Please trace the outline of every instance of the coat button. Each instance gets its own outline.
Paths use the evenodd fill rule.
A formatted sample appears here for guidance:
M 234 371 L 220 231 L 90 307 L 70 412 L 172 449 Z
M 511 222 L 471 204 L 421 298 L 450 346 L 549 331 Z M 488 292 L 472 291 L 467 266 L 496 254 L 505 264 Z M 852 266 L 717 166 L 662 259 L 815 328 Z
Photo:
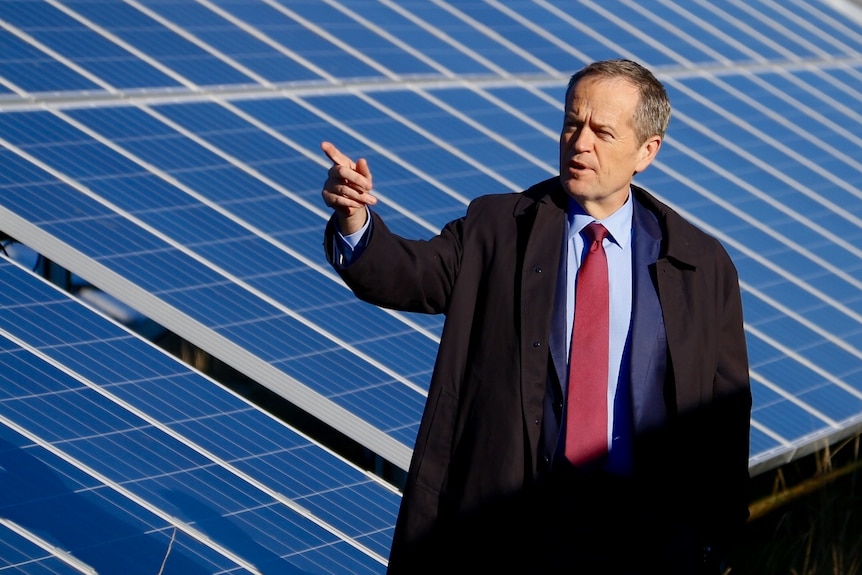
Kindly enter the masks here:
M 541 266 L 535 266 L 534 271 L 534 272 L 539 274 L 542 273 L 543 270 L 542 270 Z
M 542 346 L 541 341 L 537 341 L 539 340 L 535 341 L 534 340 L 533 344 L 532 344 L 534 348 L 538 348 Z

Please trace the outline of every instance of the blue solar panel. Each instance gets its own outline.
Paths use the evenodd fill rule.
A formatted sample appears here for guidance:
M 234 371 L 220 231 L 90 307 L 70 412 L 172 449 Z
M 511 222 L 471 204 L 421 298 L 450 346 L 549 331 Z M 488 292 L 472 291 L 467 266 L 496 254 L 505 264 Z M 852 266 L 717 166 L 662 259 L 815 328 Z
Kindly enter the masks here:
M 25 556 L 16 560 L 10 549 L 8 559 L 24 573 L 38 573 L 37 565 L 49 562 L 36 549 L 57 548 L 101 573 L 125 564 L 127 573 L 155 573 L 167 553 L 164 573 L 273 572 L 296 569 L 311 573 L 383 573 L 399 498 L 395 492 L 267 414 L 16 265 L 0 260 L 0 367 L 0 516 L 11 524 L 0 539 Z M 24 546 L 12 533 L 31 541 L 48 541 L 41 547 Z
M 75 12 L 105 31 L 140 49 L 149 56 L 196 84 L 211 85 L 239 84 L 254 82 L 253 78 L 232 66 L 217 54 L 213 54 L 196 40 L 177 33 L 176 29 L 171 29 L 171 23 L 159 18 L 158 12 L 147 9 L 140 9 L 124 3 L 107 1 L 90 1 L 86 2 L 74 2 L 70 6 Z
M 563 90 L 569 75 L 587 60 L 621 56 L 634 58 L 653 68 L 669 89 L 675 112 L 659 161 L 636 179 L 724 242 L 740 269 L 755 397 L 751 455 L 752 470 L 766 469 L 862 427 L 862 159 L 862 25 L 825 2 L 582 3 L 574 15 L 568 2 L 402 2 L 193 2 L 166 0 L 148 3 L 66 2 L 63 10 L 42 2 L 0 4 L 4 22 L 0 75 L 21 99 L 63 89 L 75 97 L 44 96 L 37 110 L 13 98 L 0 126 L 0 211 L 7 231 L 268 386 L 273 387 L 389 460 L 404 468 L 420 415 L 443 318 L 389 313 L 355 301 L 322 260 L 321 231 L 328 214 L 318 197 L 327 164 L 317 145 L 329 139 L 354 158 L 369 157 L 384 219 L 399 234 L 426 237 L 463 212 L 468 200 L 483 193 L 516 191 L 555 172 Z M 63 69 L 70 79 L 41 79 L 27 64 Z M 76 94 L 92 84 L 117 95 L 98 101 Z M 344 316 L 358 319 L 361 332 L 345 325 Z
M 16 30 L 24 32 L 47 50 L 58 54 L 68 61 L 69 67 L 78 66 L 116 88 L 177 87 L 179 83 L 152 64 L 142 59 L 81 21 L 49 4 L 30 0 L 14 0 L 0 3 L 0 18 Z
M 338 342 L 349 334 L 326 335 L 341 325 L 323 325 L 308 333 L 282 308 L 293 307 L 305 291 L 319 298 L 318 280 L 309 281 L 302 262 L 255 233 L 258 228 L 253 221 L 234 222 L 225 215 L 232 199 L 201 197 L 199 202 L 190 194 L 184 205 L 173 193 L 153 194 L 164 187 L 164 181 L 148 185 L 139 164 L 77 131 L 70 132 L 59 118 L 38 113 L 44 142 L 24 133 L 16 121 L 0 127 L 0 136 L 89 188 L 86 194 L 74 194 L 65 186 L 56 187 L 56 202 L 40 190 L 40 215 L 32 220 L 164 300 L 178 310 L 205 323 L 214 330 L 254 351 L 261 360 L 315 385 L 319 391 L 358 411 L 368 420 L 410 445 L 423 395 L 391 381 L 387 385 L 356 389 L 351 395 L 342 386 L 343 375 L 330 367 L 358 362 Z M 118 108 L 110 108 L 106 119 L 99 111 L 71 111 L 80 122 L 96 116 L 92 130 L 104 125 L 127 126 L 123 138 L 113 135 L 115 144 L 151 165 L 163 164 L 165 172 L 182 182 L 188 172 L 206 172 L 217 163 L 251 181 L 250 175 L 233 167 L 231 163 L 172 131 L 163 139 L 153 135 L 152 118 L 136 109 L 130 115 L 117 117 Z M 319 230 L 323 220 L 319 214 L 310 213 L 297 232 L 308 238 L 307 247 L 319 253 Z M 33 189 L 19 188 L 8 196 L 6 206 L 31 203 Z M 381 396 L 404 396 L 399 402 L 412 407 L 409 415 L 389 409 Z M 260 294 L 257 280 L 275 274 L 288 272 L 279 283 L 267 282 L 270 292 Z M 361 362 L 351 374 L 362 384 L 366 374 L 372 375 L 379 369 Z M 279 196 L 285 210 L 297 215 L 296 205 L 287 195 Z M 343 292 L 330 272 L 330 297 Z M 433 339 L 425 338 L 426 362 L 433 356 Z M 250 189 L 240 188 L 232 191 L 250 200 Z M 278 194 L 270 188 L 260 190 L 269 198 Z M 153 264 L 164 273 L 151 274 Z M 290 242 L 293 250 L 302 247 L 296 242 Z
M 99 86 L 62 63 L 41 52 L 25 40 L 5 30 L 0 30 L 0 66 L 2 66 L 4 80 L 15 85 L 25 92 L 42 92 L 88 90 L 100 90 Z M 3 86 L 5 94 L 12 91 Z

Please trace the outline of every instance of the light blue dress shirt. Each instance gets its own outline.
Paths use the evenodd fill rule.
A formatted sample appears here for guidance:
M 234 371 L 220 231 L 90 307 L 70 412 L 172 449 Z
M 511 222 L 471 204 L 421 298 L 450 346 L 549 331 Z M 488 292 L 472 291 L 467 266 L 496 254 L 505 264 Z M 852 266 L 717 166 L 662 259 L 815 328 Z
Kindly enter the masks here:
M 367 240 L 363 241 L 371 227 L 372 218 L 366 206 L 367 219 L 363 227 L 358 231 L 346 236 L 339 231 L 337 225 L 335 228 L 336 234 L 340 241 L 333 242 L 333 246 L 332 261 L 339 267 L 345 267 L 361 254 L 364 249 Z

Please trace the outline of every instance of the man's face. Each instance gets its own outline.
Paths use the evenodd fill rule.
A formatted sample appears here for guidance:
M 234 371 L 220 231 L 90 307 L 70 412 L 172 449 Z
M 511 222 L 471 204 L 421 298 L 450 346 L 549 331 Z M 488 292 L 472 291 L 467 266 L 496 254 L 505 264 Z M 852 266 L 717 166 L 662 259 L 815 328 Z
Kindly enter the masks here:
M 639 99 L 637 88 L 623 79 L 594 77 L 580 79 L 567 96 L 564 123 L 560 138 L 560 177 L 563 187 L 589 214 L 598 219 L 604 219 L 625 203 L 633 175 L 645 169 L 656 155 L 661 142 L 660 136 L 654 136 L 640 144 L 635 132 L 634 115 Z

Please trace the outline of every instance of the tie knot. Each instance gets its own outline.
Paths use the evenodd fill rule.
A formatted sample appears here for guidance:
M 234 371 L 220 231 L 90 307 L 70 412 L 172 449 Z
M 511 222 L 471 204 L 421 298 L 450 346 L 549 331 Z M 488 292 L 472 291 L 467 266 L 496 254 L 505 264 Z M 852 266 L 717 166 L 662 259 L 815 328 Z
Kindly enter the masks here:
M 585 237 L 592 242 L 597 242 L 601 243 L 608 234 L 607 229 L 601 224 L 597 222 L 592 222 L 584 228 Z

